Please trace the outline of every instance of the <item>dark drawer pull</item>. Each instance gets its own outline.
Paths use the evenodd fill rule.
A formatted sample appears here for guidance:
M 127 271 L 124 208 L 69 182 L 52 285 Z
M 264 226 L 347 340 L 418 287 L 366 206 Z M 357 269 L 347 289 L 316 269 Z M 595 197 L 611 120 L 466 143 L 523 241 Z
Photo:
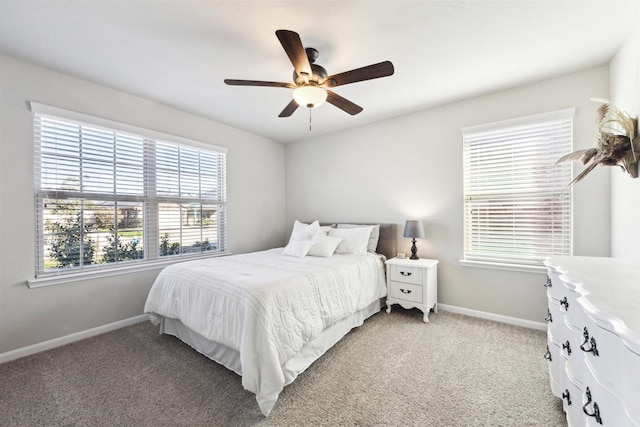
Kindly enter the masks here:
M 594 356 L 599 356 L 599 353 L 597 349 L 596 341 L 594 337 L 589 337 L 589 333 L 587 327 L 584 327 L 583 333 L 584 341 L 580 346 L 581 350 L 585 352 L 592 352 Z M 585 345 L 590 344 L 590 348 L 587 349 Z
M 571 355 L 571 349 L 569 340 L 567 340 L 563 345 L 562 343 L 562 348 L 567 350 L 567 354 L 570 355 Z
M 548 313 L 545 319 L 545 320 L 549 322 L 553 322 L 552 317 L 552 315 L 549 309 L 548 308 Z
M 409 294 L 413 291 L 409 289 L 404 289 L 400 288 L 400 291 L 405 294 Z
M 568 311 L 569 304 L 566 296 L 560 301 L 560 305 L 564 307 L 566 311 L 567 309 Z
M 571 405 L 572 403 L 570 399 L 570 393 L 568 389 L 565 389 L 565 392 L 562 393 L 562 398 L 567 400 L 567 405 Z
M 544 286 L 548 288 L 552 287 L 552 283 L 550 278 L 549 277 L 548 275 L 546 281 L 546 282 Z
M 402 276 L 406 276 L 407 277 L 413 275 L 411 274 L 413 273 L 409 272 L 400 271 L 400 273 Z
M 549 348 L 548 344 L 547 346 L 547 351 L 544 356 L 544 358 L 550 361 L 551 363 L 552 359 L 552 358 Z
M 585 394 L 586 392 L 587 401 L 583 407 L 583 411 L 587 416 L 594 417 L 597 423 L 602 424 L 602 419 L 599 412 L 599 408 L 597 402 L 592 402 L 591 392 L 590 391 L 589 386 L 588 388 L 587 386 Z M 587 406 L 592 403 L 592 404 L 593 409 L 591 413 L 587 411 Z

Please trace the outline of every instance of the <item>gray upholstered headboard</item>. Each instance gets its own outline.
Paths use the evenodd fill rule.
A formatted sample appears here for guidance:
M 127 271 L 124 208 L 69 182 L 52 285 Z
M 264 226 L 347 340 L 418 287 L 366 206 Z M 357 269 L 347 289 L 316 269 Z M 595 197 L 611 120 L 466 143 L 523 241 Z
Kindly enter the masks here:
M 379 223 L 380 227 L 380 234 L 376 252 L 383 255 L 388 259 L 395 257 L 397 253 L 397 244 L 396 223 Z M 344 223 L 367 225 L 377 225 L 378 223 L 345 222 L 321 222 L 321 225 L 330 225 Z
M 380 235 L 376 252 L 384 255 L 388 259 L 394 258 L 397 254 L 397 244 L 396 223 L 390 224 L 380 224 Z

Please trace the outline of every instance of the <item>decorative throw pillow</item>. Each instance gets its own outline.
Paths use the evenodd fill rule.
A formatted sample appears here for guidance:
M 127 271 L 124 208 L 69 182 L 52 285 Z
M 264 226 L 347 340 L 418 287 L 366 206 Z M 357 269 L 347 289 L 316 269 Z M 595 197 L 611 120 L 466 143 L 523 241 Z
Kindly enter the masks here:
M 325 235 L 322 231 L 314 237 L 312 245 L 308 255 L 312 256 L 323 257 L 331 257 L 334 253 L 339 245 L 343 240 L 342 238 Z
M 333 229 L 329 231 L 329 236 L 343 238 L 343 241 L 338 246 L 335 253 L 342 254 L 365 254 L 367 250 L 368 241 L 373 228 L 373 226 L 369 226 L 367 227 L 339 228 Z
M 283 254 L 285 255 L 297 257 L 302 258 L 306 256 L 311 248 L 312 244 L 312 240 L 294 240 L 289 242 L 287 246 L 284 249 Z
M 367 251 L 375 253 L 378 244 L 379 238 L 379 234 L 380 226 L 379 224 L 371 226 L 372 225 L 348 224 L 338 224 L 336 228 L 344 228 L 367 227 L 373 227 L 371 234 L 369 237 L 367 248 Z

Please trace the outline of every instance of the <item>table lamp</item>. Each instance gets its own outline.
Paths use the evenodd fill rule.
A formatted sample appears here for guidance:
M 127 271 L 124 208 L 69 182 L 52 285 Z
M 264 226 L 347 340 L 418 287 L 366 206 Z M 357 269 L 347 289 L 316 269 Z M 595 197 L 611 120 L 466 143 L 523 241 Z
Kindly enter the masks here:
M 405 226 L 403 237 L 408 238 L 412 238 L 412 242 L 411 253 L 410 259 L 415 260 L 420 259 L 417 255 L 416 238 L 424 238 L 424 230 L 422 222 L 417 220 L 407 220 Z

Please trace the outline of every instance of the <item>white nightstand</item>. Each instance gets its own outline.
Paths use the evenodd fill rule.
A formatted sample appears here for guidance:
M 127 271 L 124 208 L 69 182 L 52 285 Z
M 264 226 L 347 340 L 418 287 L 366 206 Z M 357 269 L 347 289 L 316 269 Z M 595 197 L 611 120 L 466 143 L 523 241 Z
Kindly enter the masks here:
M 424 314 L 423 318 L 424 322 L 428 322 L 428 315 L 431 309 L 437 314 L 437 268 L 438 260 L 426 259 L 421 259 L 415 260 L 394 258 L 386 261 L 387 269 L 387 313 L 391 313 L 391 304 L 400 304 L 404 309 L 415 308 L 420 309 Z

